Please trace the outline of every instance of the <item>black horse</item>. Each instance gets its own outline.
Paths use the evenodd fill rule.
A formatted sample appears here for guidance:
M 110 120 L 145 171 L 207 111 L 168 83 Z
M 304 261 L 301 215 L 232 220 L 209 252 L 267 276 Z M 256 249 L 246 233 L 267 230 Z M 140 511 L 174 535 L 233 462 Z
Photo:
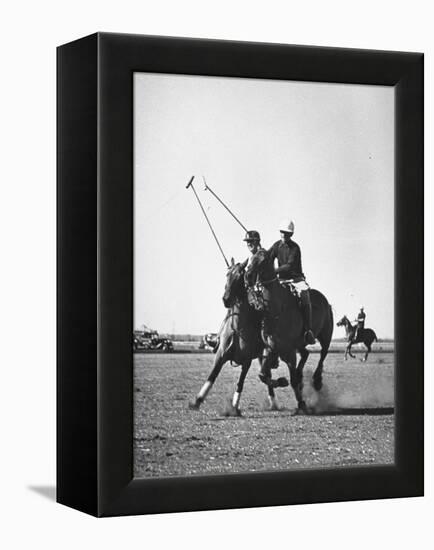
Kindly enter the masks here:
M 367 350 L 364 357 L 360 361 L 366 361 L 368 356 L 371 351 L 371 346 L 374 341 L 377 341 L 377 337 L 375 333 L 372 329 L 368 328 L 359 329 L 357 339 L 356 338 L 356 334 L 357 326 L 353 326 L 347 317 L 344 315 L 341 320 L 337 322 L 337 326 L 344 326 L 346 333 L 348 344 L 346 349 L 344 357 L 346 361 L 349 354 L 351 358 L 357 357 L 351 353 L 351 349 L 352 345 L 358 343 L 362 343 L 366 346 Z
M 264 321 L 264 329 L 263 338 L 266 342 L 269 353 L 263 363 L 260 379 L 269 387 L 273 385 L 270 374 L 271 361 L 278 357 L 288 365 L 291 385 L 296 397 L 298 408 L 296 412 L 302 413 L 308 411 L 303 396 L 303 369 L 309 355 L 304 338 L 305 328 L 298 301 L 289 290 L 283 287 L 276 277 L 273 264 L 269 257 L 257 255 L 252 259 L 246 271 L 247 287 L 258 287 L 256 306 L 261 311 Z M 310 293 L 312 304 L 312 329 L 321 346 L 320 359 L 313 375 L 313 386 L 316 391 L 320 391 L 323 385 L 322 377 L 324 361 L 328 353 L 333 331 L 333 315 L 332 310 L 325 296 L 319 291 L 312 289 Z M 297 365 L 297 351 L 300 355 L 300 360 Z M 268 330 L 265 329 L 268 324 Z
M 232 406 L 234 414 L 241 415 L 239 404 L 246 376 L 254 359 L 261 361 L 264 348 L 264 343 L 261 337 L 261 316 L 254 308 L 249 305 L 244 280 L 244 268 L 240 263 L 234 264 L 232 259 L 232 264 L 228 269 L 227 278 L 223 300 L 224 304 L 229 310 L 220 332 L 218 346 L 212 370 L 196 397 L 195 401 L 189 405 L 191 409 L 198 409 L 204 401 L 225 363 L 229 361 L 237 365 L 241 365 L 241 371 L 235 392 L 232 399 Z M 272 381 L 268 388 L 271 409 L 277 409 L 275 398 L 274 388 L 288 386 L 288 381 L 284 377 Z

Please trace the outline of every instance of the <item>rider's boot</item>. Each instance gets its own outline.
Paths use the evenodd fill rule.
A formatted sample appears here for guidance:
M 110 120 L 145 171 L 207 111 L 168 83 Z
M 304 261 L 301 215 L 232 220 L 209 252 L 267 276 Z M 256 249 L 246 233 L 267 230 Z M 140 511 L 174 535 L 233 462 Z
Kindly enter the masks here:
M 310 297 L 310 292 L 307 290 L 301 292 L 301 307 L 303 319 L 305 330 L 304 338 L 306 344 L 311 345 L 315 343 L 315 337 L 312 331 L 312 309 Z
M 361 331 L 361 327 L 359 326 L 357 326 L 354 337 L 354 341 L 355 343 L 360 342 Z

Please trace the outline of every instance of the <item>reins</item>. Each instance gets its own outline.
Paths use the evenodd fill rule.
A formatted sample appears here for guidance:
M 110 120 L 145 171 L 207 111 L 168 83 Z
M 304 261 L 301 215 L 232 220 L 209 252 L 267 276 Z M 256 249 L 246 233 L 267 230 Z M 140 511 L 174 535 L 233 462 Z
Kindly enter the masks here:
M 234 317 L 238 316 L 239 318 L 240 314 L 238 312 L 234 312 L 233 309 L 234 305 L 229 311 L 229 316 L 231 319 L 231 329 L 235 331 L 236 329 L 233 322 Z
M 258 284 L 265 286 L 272 283 L 273 282 L 278 280 L 278 278 L 277 277 L 273 277 L 275 278 L 265 281 L 258 281 L 257 285 Z

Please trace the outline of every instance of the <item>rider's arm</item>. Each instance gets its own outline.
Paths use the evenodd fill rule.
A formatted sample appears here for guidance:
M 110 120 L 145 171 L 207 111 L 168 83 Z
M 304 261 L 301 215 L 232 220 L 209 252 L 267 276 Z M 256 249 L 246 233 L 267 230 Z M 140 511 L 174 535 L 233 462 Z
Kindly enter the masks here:
M 278 258 L 278 251 L 279 241 L 277 241 L 268 249 L 267 254 L 268 257 L 271 263 L 274 263 L 275 259 Z M 275 272 L 278 273 L 277 268 L 275 268 Z
M 267 254 L 270 260 L 271 261 L 275 261 L 273 260 L 277 258 L 278 247 L 279 241 L 277 241 L 268 249 Z

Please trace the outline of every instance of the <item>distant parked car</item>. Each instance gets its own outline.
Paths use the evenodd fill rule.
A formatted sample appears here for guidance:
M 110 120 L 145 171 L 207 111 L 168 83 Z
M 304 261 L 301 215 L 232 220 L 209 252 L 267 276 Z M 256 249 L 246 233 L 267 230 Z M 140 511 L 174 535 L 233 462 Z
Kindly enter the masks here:
M 135 331 L 133 337 L 133 347 L 134 351 L 145 350 L 162 350 L 170 352 L 174 350 L 173 342 L 168 338 L 160 337 L 157 331 L 153 330 L 146 330 L 142 331 Z
M 141 349 L 145 349 L 139 337 L 134 334 L 133 335 L 133 350 L 136 351 L 140 350 Z
M 208 333 L 203 336 L 201 341 L 199 345 L 199 349 L 209 349 L 214 350 L 217 344 L 218 337 L 218 333 Z

